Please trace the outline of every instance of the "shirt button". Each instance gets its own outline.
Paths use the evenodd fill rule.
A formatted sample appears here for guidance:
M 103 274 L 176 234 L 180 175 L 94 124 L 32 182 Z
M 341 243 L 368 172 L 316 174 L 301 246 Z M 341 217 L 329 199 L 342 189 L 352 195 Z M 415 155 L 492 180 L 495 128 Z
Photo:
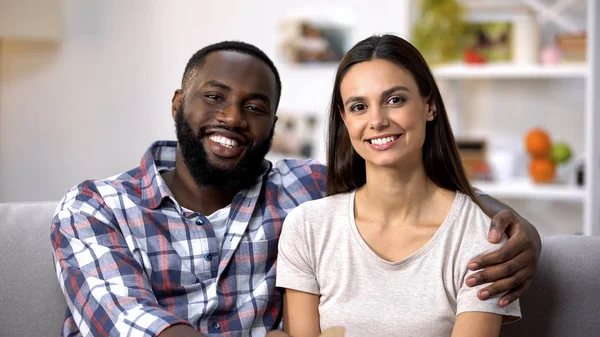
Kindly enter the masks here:
M 209 253 L 208 253 L 204 255 L 205 260 L 207 261 L 211 261 L 212 259 L 212 255 Z
M 198 225 L 199 225 L 199 226 L 204 224 L 204 220 L 203 220 L 199 218 L 200 219 L 195 220 L 195 224 Z
M 214 329 L 219 330 L 221 326 L 220 325 L 218 322 L 213 322 L 212 326 L 213 326 Z

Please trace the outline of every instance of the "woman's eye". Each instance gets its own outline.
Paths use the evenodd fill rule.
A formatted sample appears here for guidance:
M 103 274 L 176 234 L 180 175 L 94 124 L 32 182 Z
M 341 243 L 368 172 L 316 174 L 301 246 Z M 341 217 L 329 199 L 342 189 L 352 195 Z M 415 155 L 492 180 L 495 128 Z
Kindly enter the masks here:
M 358 112 L 366 110 L 366 108 L 367 108 L 365 104 L 356 104 L 352 106 L 351 105 L 350 111 L 354 112 Z
M 388 101 L 388 104 L 397 104 L 404 103 L 406 100 L 404 98 L 397 96 L 393 96 L 395 97 L 391 97 Z

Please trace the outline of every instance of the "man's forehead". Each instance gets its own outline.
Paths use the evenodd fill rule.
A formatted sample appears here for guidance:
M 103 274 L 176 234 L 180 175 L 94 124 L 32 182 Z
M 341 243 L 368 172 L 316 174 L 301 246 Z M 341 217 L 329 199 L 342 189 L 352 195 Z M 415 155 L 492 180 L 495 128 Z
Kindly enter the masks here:
M 250 61 L 257 61 L 262 63 L 262 60 L 252 55 L 232 50 L 219 50 L 208 53 L 205 58 L 205 63 L 213 62 L 217 64 L 220 63 L 234 63 Z
M 198 73 L 196 77 L 197 81 L 196 85 L 201 85 L 204 83 L 215 80 L 228 84 L 230 86 L 237 86 L 256 90 L 269 91 L 276 90 L 276 84 L 275 77 L 271 69 L 260 59 L 254 56 L 234 51 L 216 51 L 207 55 L 203 63 L 198 69 Z

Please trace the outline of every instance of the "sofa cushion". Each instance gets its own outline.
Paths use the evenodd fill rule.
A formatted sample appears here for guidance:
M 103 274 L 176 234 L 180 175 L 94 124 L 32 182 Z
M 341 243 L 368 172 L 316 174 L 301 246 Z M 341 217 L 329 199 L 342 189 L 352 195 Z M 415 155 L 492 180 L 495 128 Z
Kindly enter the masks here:
M 543 246 L 536 274 L 530 287 L 520 300 L 523 320 L 503 326 L 501 336 L 519 337 L 600 336 L 600 255 L 600 237 L 577 236 L 576 235 L 547 237 L 543 239 Z
M 56 336 L 60 334 L 61 326 L 65 316 L 66 303 L 57 281 L 53 265 L 52 251 L 49 238 L 52 217 L 58 202 L 45 202 L 44 203 L 6 204 L 0 204 L 0 285 L 0 323 L 1 335 L 6 337 L 19 336 Z

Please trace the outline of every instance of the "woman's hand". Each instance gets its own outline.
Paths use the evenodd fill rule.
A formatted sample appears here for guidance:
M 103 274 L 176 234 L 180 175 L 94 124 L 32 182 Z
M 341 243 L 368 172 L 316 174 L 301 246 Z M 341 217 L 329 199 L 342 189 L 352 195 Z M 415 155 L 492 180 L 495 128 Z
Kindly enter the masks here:
M 467 278 L 466 285 L 473 286 L 492 282 L 494 283 L 482 289 L 478 292 L 478 297 L 482 300 L 500 293 L 508 292 L 499 300 L 499 306 L 504 307 L 520 297 L 529 287 L 537 267 L 537 263 L 541 249 L 541 239 L 535 227 L 512 210 L 504 209 L 493 216 L 488 238 L 491 243 L 498 243 L 504 231 L 509 238 L 506 244 L 496 251 L 477 257 L 470 261 L 468 266 L 470 270 L 484 269 Z M 490 197 L 495 203 L 497 201 Z M 485 198 L 480 196 L 480 200 Z

